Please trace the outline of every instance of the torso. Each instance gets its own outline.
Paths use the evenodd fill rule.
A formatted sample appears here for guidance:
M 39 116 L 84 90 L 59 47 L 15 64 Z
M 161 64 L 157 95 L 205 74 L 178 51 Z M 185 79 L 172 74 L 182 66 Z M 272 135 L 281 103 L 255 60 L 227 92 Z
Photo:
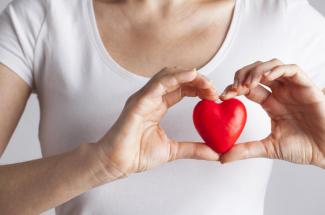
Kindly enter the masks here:
M 125 19 L 119 17 L 115 6 L 93 5 L 93 0 L 14 0 L 8 11 L 0 16 L 0 55 L 3 60 L 28 83 L 34 82 L 33 88 L 39 101 L 40 107 L 39 137 L 43 158 L 67 152 L 84 143 L 92 143 L 98 141 L 110 128 L 119 116 L 128 97 L 143 86 L 155 72 L 166 66 L 197 67 L 199 73 L 207 76 L 220 92 L 233 81 L 236 70 L 257 60 L 265 61 L 274 58 L 278 58 L 287 63 L 298 63 L 319 86 L 324 86 L 325 48 L 325 20 L 304 0 L 236 0 L 232 19 L 231 16 L 233 5 L 229 4 L 228 10 L 218 13 L 217 3 L 222 1 L 205 0 L 216 4 L 212 14 L 205 8 L 194 17 L 191 7 L 178 17 L 191 17 L 179 23 L 157 21 L 158 17 L 141 13 L 132 15 L 135 29 L 129 27 Z M 263 215 L 264 199 L 273 161 L 265 159 L 251 159 L 223 165 L 218 163 L 198 160 L 180 160 L 163 165 L 146 172 L 130 175 L 126 178 L 109 183 L 88 191 L 56 208 L 56 215 L 164 215 L 168 214 L 177 215 L 191 214 L 208 215 Z M 183 141 L 202 141 L 194 127 L 192 119 L 193 109 L 198 102 L 199 98 L 185 98 L 168 111 L 161 122 L 161 126 L 172 139 Z M 238 97 L 246 106 L 248 115 L 247 123 L 238 142 L 245 142 L 264 138 L 271 132 L 269 118 L 261 106 L 243 97 Z M 200 15 L 209 17 L 201 20 Z M 101 9 L 104 13 L 101 20 Z M 220 23 L 214 20 L 225 21 Z M 147 16 L 156 18 L 152 20 Z
M 40 34 L 40 44 L 35 53 L 35 79 L 40 103 L 41 115 L 39 136 L 43 155 L 48 156 L 65 152 L 76 147 L 81 143 L 97 141 L 113 125 L 120 113 L 128 97 L 143 86 L 151 76 L 165 66 L 202 67 L 199 71 L 213 81 L 219 92 L 233 80 L 234 74 L 237 69 L 254 61 L 284 56 L 283 46 L 287 43 L 283 40 L 281 27 L 276 28 L 278 34 L 269 34 L 269 28 L 260 29 L 260 24 L 265 20 L 255 20 L 255 13 L 250 13 L 250 0 L 237 0 L 233 18 L 231 16 L 233 7 L 229 7 L 227 17 L 231 24 L 225 22 L 223 28 L 217 26 L 210 32 L 197 35 L 190 31 L 174 40 L 162 40 L 156 43 L 156 37 L 147 36 L 151 31 L 159 36 L 159 31 L 148 30 L 144 36 L 132 37 L 137 32 L 123 27 L 126 23 L 116 21 L 102 25 L 100 19 L 95 20 L 92 0 L 56 0 L 51 3 L 44 30 Z M 190 160 L 181 160 L 164 165 L 144 173 L 131 175 L 127 178 L 107 184 L 92 190 L 60 206 L 56 210 L 58 215 L 84 215 L 93 214 L 104 215 L 108 214 L 121 215 L 135 214 L 148 215 L 160 215 L 171 214 L 175 215 L 192 214 L 213 215 L 217 214 L 238 215 L 246 214 L 255 215 L 263 215 L 263 204 L 266 187 L 272 164 L 271 160 L 255 159 L 224 165 L 213 162 Z M 161 124 L 171 139 L 180 140 L 202 141 L 195 130 L 192 120 L 192 110 L 199 99 L 187 98 L 168 111 Z M 239 141 L 242 142 L 265 137 L 271 131 L 267 115 L 261 107 L 241 97 L 248 110 L 249 121 Z M 272 19 L 272 25 L 279 26 L 280 19 Z M 181 44 L 185 35 L 191 37 Z M 256 35 L 250 33 L 258 30 L 260 34 Z M 276 47 L 273 41 L 280 41 Z M 175 35 L 180 32 L 175 31 L 170 35 Z M 106 31 L 99 36 L 99 31 Z M 250 46 L 255 43 L 263 45 Z M 97 8 L 97 18 L 100 13 Z
M 150 11 L 150 7 L 129 5 L 126 3 L 106 3 L 94 0 L 94 6 L 97 23 L 101 38 L 107 50 L 110 54 L 118 63 L 129 71 L 144 76 L 151 76 L 165 67 L 200 68 L 208 62 L 216 53 L 219 49 L 225 38 L 233 15 L 234 1 L 230 0 L 220 1 L 211 1 L 203 3 L 191 3 L 183 8 L 157 15 Z M 150 12 L 143 11 L 148 9 Z

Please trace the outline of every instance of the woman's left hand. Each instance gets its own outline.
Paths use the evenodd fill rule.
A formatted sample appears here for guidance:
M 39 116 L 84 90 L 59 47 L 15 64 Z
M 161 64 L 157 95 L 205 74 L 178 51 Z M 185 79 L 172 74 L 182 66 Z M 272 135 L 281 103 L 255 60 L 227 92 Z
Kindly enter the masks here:
M 237 72 L 234 80 L 234 84 L 227 88 L 222 96 L 223 99 L 227 99 L 241 95 L 245 95 L 249 99 L 260 104 L 267 112 L 271 119 L 272 131 L 266 139 L 236 145 L 227 153 L 221 157 L 221 162 L 228 162 L 243 159 L 261 157 L 284 160 L 295 163 L 304 164 L 310 164 L 325 168 L 325 97 L 320 89 L 317 88 L 314 84 L 301 70 L 297 65 L 285 65 L 277 59 L 266 62 L 257 62 L 242 69 Z M 268 85 L 271 91 L 264 87 Z M 255 128 L 258 129 L 258 124 Z

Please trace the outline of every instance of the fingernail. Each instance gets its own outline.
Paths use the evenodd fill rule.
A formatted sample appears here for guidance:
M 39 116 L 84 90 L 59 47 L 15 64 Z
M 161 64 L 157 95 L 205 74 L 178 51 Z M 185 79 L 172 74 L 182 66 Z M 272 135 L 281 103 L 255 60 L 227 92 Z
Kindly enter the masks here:
M 225 95 L 226 96 L 220 96 L 219 100 L 220 99 L 222 101 L 224 101 L 228 99 L 229 98 Z
M 196 72 L 196 69 L 187 69 L 183 71 L 186 72 L 192 73 L 193 71 L 193 73 Z
M 229 92 L 228 92 L 223 96 L 222 97 L 223 100 L 225 100 L 235 97 L 237 94 L 237 92 L 231 91 Z
M 196 69 L 192 69 L 192 70 L 187 71 L 194 75 L 195 74 L 197 74 L 197 70 Z
M 225 92 L 224 92 L 220 95 L 220 97 L 224 97 L 228 94 Z

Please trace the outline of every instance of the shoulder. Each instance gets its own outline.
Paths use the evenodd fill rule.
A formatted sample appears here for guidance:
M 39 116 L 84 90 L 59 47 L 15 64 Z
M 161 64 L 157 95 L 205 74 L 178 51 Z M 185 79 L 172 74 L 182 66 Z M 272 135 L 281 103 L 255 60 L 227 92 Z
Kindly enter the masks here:
M 285 0 L 283 1 L 287 7 L 297 6 L 302 5 L 309 5 L 309 1 L 307 0 Z
M 284 10 L 286 19 L 288 25 L 296 26 L 296 28 L 300 29 L 303 27 L 312 34 L 313 33 L 318 33 L 322 32 L 323 35 L 325 32 L 325 19 L 323 15 L 319 12 L 306 0 L 285 0 L 285 6 Z
M 311 22 L 315 22 L 313 26 L 318 26 L 325 23 L 324 16 L 320 13 L 310 4 L 308 0 L 242 0 L 246 3 L 246 8 L 252 12 L 254 12 L 256 17 L 258 13 L 261 17 L 261 18 L 270 16 L 274 18 L 282 19 L 284 23 L 285 22 L 296 22 L 301 21 L 309 23 Z
M 35 14 L 36 15 L 40 14 L 44 14 L 47 8 L 48 2 L 50 0 L 13 0 L 12 2 L 8 4 L 7 9 L 3 12 L 9 11 L 13 11 L 19 12 L 19 14 L 23 16 L 31 14 Z M 33 13 L 30 12 L 32 11 Z
M 291 9 L 305 7 L 311 7 L 308 1 L 309 0 L 244 0 L 246 5 L 247 5 L 251 8 L 258 9 L 264 11 L 268 11 L 266 10 L 273 11 L 281 11 L 285 12 L 286 10 Z
M 65 18 L 70 16 L 74 14 L 78 14 L 78 9 L 79 11 L 82 4 L 81 3 L 88 0 L 12 0 L 0 15 L 0 26 L 2 29 L 8 27 L 6 28 L 14 27 L 19 28 L 26 29 L 27 32 L 31 32 L 35 33 L 39 32 L 44 24 L 61 22 L 57 24 L 63 23 Z
M 2 25 L 19 25 L 22 27 L 26 25 L 32 28 L 39 25 L 42 21 L 44 21 L 46 14 L 48 2 L 48 0 L 12 0 L 14 1 L 10 2 L 1 14 L 1 18 L 0 20 Z
M 256 9 L 263 11 L 270 10 L 278 10 L 284 8 L 285 5 L 287 0 L 244 0 L 246 5 L 248 5 L 248 7 Z
M 50 12 L 60 13 L 59 9 L 63 12 L 67 10 L 68 9 L 76 9 L 81 5 L 82 1 L 87 1 L 85 0 L 13 0 L 13 1 L 9 3 L 7 7 L 4 11 L 4 13 L 16 11 L 19 16 L 46 16 L 47 13 Z

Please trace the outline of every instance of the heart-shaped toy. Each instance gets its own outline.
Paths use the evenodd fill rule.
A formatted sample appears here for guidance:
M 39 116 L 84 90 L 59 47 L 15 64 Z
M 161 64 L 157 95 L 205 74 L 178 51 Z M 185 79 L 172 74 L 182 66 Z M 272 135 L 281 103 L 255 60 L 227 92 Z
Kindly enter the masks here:
M 247 117 L 247 112 L 245 107 L 243 103 L 236 99 L 229 99 L 219 104 L 213 101 L 207 100 L 203 100 L 198 103 L 194 109 L 193 115 L 193 119 L 195 127 L 198 132 L 207 145 L 211 147 L 215 151 L 220 154 L 225 153 L 231 149 L 239 137 L 243 130 L 245 126 Z

